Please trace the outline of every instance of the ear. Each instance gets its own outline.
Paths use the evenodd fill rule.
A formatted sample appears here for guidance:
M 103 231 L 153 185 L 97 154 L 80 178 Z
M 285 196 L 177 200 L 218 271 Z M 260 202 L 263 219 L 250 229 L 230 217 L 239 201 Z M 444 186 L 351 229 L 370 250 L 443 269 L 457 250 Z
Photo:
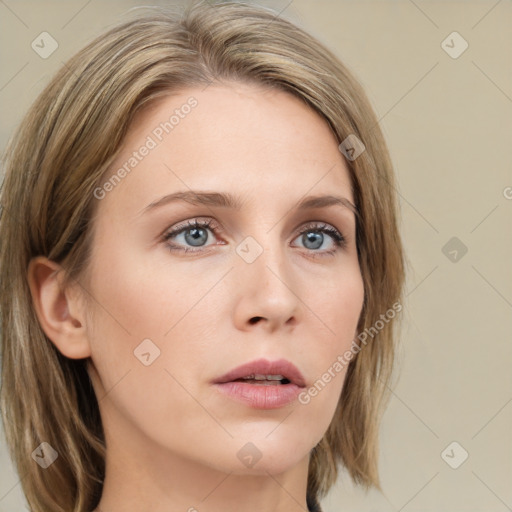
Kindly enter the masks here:
M 91 353 L 89 341 L 86 334 L 85 315 L 83 303 L 80 299 L 78 287 L 69 288 L 64 291 L 61 285 L 64 269 L 56 263 L 43 256 L 37 256 L 30 261 L 28 269 L 28 282 L 37 316 L 43 330 L 61 353 L 68 358 L 77 359 L 89 357 Z

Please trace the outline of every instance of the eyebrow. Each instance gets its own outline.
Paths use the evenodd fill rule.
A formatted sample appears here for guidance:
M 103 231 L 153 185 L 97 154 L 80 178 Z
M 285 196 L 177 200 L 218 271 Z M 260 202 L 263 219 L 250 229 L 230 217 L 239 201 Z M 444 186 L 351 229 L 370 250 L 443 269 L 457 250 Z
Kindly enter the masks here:
M 197 206 L 202 206 L 219 207 L 232 209 L 237 211 L 241 210 L 244 203 L 240 197 L 226 192 L 205 192 L 188 190 L 190 191 L 180 191 L 166 195 L 146 206 L 140 213 L 146 213 L 168 204 L 179 201 L 184 201 Z M 333 206 L 339 206 L 352 211 L 357 217 L 358 213 L 357 207 L 351 201 L 344 197 L 331 195 L 320 195 L 318 196 L 308 196 L 303 199 L 296 205 L 295 209 L 300 210 L 315 209 Z

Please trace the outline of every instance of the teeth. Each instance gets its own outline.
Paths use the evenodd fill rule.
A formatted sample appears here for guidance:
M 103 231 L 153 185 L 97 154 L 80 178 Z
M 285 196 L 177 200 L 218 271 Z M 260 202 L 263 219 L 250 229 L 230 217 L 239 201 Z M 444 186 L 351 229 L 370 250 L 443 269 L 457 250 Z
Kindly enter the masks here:
M 268 375 L 256 374 L 252 374 L 243 378 L 245 380 L 256 380 L 260 381 L 267 380 L 280 381 L 284 379 L 285 378 L 281 375 Z

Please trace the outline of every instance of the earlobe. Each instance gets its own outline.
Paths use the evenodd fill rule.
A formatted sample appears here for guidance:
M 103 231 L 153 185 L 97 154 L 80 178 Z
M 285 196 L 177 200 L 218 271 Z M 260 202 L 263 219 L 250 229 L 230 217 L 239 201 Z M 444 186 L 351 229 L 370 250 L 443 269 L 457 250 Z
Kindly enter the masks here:
M 45 257 L 39 256 L 30 261 L 28 269 L 28 280 L 33 302 L 40 325 L 47 336 L 64 356 L 74 359 L 88 358 L 91 354 L 89 341 L 86 334 L 85 315 L 83 309 L 83 304 L 75 290 L 62 288 L 62 278 L 64 270 L 61 266 Z

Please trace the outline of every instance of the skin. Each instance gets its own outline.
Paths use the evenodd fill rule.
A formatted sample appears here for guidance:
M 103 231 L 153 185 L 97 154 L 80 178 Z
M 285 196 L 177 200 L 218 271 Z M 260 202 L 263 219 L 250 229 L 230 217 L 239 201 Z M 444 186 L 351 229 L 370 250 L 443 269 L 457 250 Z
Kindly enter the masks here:
M 296 402 L 273 410 L 253 409 L 219 393 L 210 382 L 243 363 L 262 358 L 291 360 L 304 375 L 308 388 L 352 345 L 363 303 L 363 283 L 357 256 L 355 215 L 348 207 L 332 206 L 299 212 L 294 207 L 306 195 L 336 194 L 354 202 L 348 170 L 335 138 L 325 121 L 302 101 L 285 92 L 239 83 L 225 83 L 175 92 L 137 115 L 112 170 L 117 170 L 171 112 L 194 96 L 199 104 L 98 203 L 91 264 L 88 283 L 61 291 L 57 264 L 38 256 L 29 267 L 29 281 L 42 328 L 63 354 L 73 358 L 90 357 L 89 373 L 98 399 L 107 442 L 106 480 L 98 511 L 279 512 L 305 511 L 309 451 L 320 441 L 332 419 L 343 386 L 345 370 L 337 374 L 306 406 Z M 240 212 L 217 206 L 197 206 L 184 202 L 171 203 L 144 213 L 144 207 L 169 193 L 186 190 L 236 193 L 244 201 Z M 171 252 L 162 234 L 195 219 L 216 221 L 218 233 L 206 229 L 208 240 L 201 246 L 189 245 L 183 232 L 172 241 L 197 253 Z M 302 228 L 312 222 L 328 224 L 342 233 L 347 245 L 339 248 L 325 232 L 319 249 L 301 235 Z M 253 263 L 246 262 L 235 250 L 248 235 L 255 239 L 263 251 Z M 151 339 L 161 354 L 147 367 L 133 353 L 144 339 Z M 257 447 L 262 458 L 251 468 L 242 464 L 236 454 L 249 441 Z M 84 290 L 95 300 L 84 301 Z

